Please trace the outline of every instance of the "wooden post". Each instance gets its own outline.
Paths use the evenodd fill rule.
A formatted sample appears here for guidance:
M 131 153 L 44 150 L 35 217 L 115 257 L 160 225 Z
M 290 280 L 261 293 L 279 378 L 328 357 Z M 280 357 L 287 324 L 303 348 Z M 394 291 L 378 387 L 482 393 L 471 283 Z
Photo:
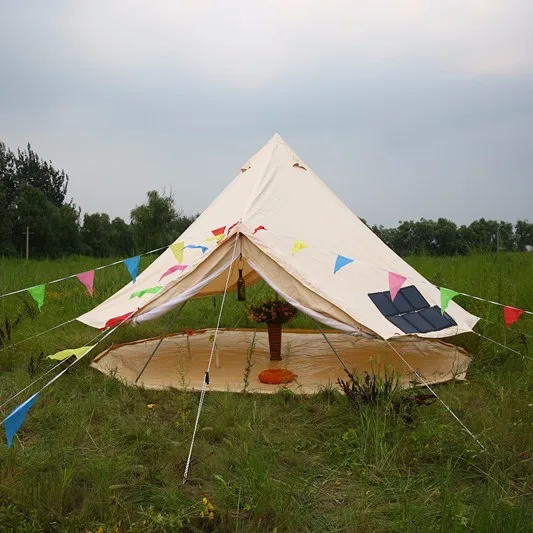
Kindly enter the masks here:
M 34 234 L 34 232 L 30 232 L 28 226 L 26 226 L 26 231 L 21 234 L 26 234 L 26 260 L 30 259 L 29 258 L 29 236 Z

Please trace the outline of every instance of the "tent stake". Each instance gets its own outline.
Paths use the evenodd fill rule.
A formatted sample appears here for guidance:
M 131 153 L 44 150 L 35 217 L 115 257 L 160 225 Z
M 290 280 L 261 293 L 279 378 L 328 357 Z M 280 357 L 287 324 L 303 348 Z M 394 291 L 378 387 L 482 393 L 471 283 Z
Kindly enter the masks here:
M 186 300 L 180 307 L 175 315 L 169 323 L 162 336 L 154 349 L 137 377 L 133 383 L 136 384 L 144 372 L 153 357 L 168 333 L 173 324 L 176 319 L 180 314 L 185 304 L 190 300 Z

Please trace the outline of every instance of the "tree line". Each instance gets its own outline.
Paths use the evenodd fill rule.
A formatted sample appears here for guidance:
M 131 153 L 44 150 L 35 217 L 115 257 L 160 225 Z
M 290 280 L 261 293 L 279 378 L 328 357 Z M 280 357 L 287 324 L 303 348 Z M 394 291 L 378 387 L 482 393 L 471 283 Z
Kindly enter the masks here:
M 57 257 L 74 254 L 103 257 L 112 256 L 126 257 L 172 243 L 199 215 L 188 216 L 175 206 L 173 195 L 149 190 L 145 203 L 132 209 L 129 223 L 118 217 L 112 219 L 105 213 L 81 214 L 80 208 L 67 198 L 69 178 L 64 170 L 56 170 L 51 163 L 40 158 L 29 146 L 14 153 L 0 140 L 0 256 L 23 256 L 25 251 L 25 233 L 27 226 L 31 233 L 31 257 Z M 533 224 L 523 220 L 513 223 L 481 219 L 467 225 L 458 226 L 450 220 L 441 218 L 437 220 L 403 221 L 395 229 L 375 225 L 370 228 L 399 255 L 461 255 L 475 252 L 498 251 L 524 251 L 533 246 Z
M 81 214 L 81 210 L 67 195 L 69 179 L 64 170 L 57 171 L 51 163 L 40 158 L 28 144 L 26 150 L 19 150 L 15 153 L 0 141 L 0 256 L 22 256 L 25 252 L 25 234 L 27 226 L 31 232 L 30 247 L 32 257 L 57 257 L 78 254 L 101 257 L 114 256 L 125 257 L 164 246 L 174 241 L 199 215 L 187 216 L 176 208 L 172 194 L 161 194 L 156 191 L 148 191 L 146 202 L 131 211 L 129 223 L 119 217 L 112 219 L 105 213 Z

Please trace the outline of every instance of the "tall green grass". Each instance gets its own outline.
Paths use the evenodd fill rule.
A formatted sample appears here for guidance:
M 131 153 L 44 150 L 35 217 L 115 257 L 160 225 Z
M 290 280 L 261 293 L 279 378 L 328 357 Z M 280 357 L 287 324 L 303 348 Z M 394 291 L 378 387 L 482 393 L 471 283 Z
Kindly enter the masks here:
M 533 363 L 472 335 L 453 339 L 469 348 L 474 358 L 467 383 L 441 386 L 437 392 L 487 447 L 484 453 L 440 404 L 417 408 L 411 423 L 380 405 L 354 407 L 339 393 L 330 389 L 311 397 L 300 397 L 284 391 L 271 396 L 211 393 L 206 397 L 187 485 L 181 482 L 199 397 L 186 391 L 149 391 L 128 387 L 91 369 L 84 360 L 42 394 L 11 449 L 0 444 L 0 531 L 128 531 L 145 532 L 188 531 L 358 531 L 362 532 L 447 531 L 529 531 L 533 522 Z M 433 283 L 526 309 L 533 309 L 533 254 L 503 254 L 453 258 L 414 258 L 409 261 Z M 23 315 L 11 339 L 17 341 L 79 315 L 107 297 L 129 280 L 123 264 L 97 272 L 95 302 L 76 279 L 50 287 L 42 314 L 29 311 L 35 304 L 25 295 L 0 299 L 0 322 Z M 85 344 L 96 332 L 76 322 L 0 354 L 0 392 L 2 401 L 52 365 L 36 356 Z M 5 292 L 107 263 L 83 257 L 64 261 L 32 262 L 1 260 L 0 292 Z M 532 317 L 524 316 L 509 331 L 503 325 L 501 308 L 459 296 L 456 301 L 483 319 L 478 331 L 531 356 L 531 337 L 518 335 L 517 330 L 533 336 Z M 175 330 L 215 325 L 221 298 L 208 298 L 188 304 L 174 326 Z M 170 318 L 163 318 L 148 325 L 120 329 L 110 342 L 119 342 L 160 334 Z M 223 314 L 223 326 L 249 325 L 240 304 L 231 294 Z M 214 505 L 214 521 L 201 516 L 204 496 Z M 267 295 L 267 290 L 257 286 L 249 289 L 250 298 Z M 295 326 L 313 326 L 312 322 L 300 317 Z

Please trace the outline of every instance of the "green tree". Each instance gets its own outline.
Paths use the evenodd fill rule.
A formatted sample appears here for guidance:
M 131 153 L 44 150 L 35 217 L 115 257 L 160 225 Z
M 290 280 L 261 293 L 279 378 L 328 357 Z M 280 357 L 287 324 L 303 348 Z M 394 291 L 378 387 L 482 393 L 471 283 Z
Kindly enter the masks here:
M 117 217 L 111 222 L 110 231 L 110 245 L 113 255 L 124 257 L 131 256 L 134 252 L 133 235 L 130 226 L 121 218 Z
M 525 251 L 527 246 L 533 246 L 533 224 L 525 220 L 519 220 L 515 225 L 515 230 L 516 246 L 519 251 Z
M 81 231 L 82 249 L 84 254 L 101 257 L 105 257 L 110 256 L 112 252 L 111 239 L 111 223 L 108 215 L 104 213 L 95 213 L 93 214 L 85 214 Z
M 16 208 L 16 217 L 13 226 L 13 239 L 17 251 L 21 254 L 25 253 L 25 238 L 23 234 L 28 226 L 33 233 L 31 237 L 31 255 L 43 257 L 47 256 L 54 257 L 61 255 L 60 240 L 61 215 L 58 207 L 49 202 L 43 192 L 36 188 L 29 185 L 22 185 Z
M 131 226 L 135 248 L 139 252 L 143 252 L 161 247 L 171 243 L 179 236 L 178 222 L 180 214 L 176 211 L 174 199 L 172 194 L 165 195 L 161 195 L 156 191 L 149 191 L 147 194 L 147 202 L 134 208 L 131 212 Z
M 50 202 L 59 208 L 65 201 L 69 179 L 64 170 L 57 170 L 52 166 L 52 162 L 47 162 L 41 159 L 32 149 L 30 144 L 28 143 L 26 152 L 19 149 L 15 162 L 16 186 L 21 187 L 24 185 L 29 185 L 41 191 Z

